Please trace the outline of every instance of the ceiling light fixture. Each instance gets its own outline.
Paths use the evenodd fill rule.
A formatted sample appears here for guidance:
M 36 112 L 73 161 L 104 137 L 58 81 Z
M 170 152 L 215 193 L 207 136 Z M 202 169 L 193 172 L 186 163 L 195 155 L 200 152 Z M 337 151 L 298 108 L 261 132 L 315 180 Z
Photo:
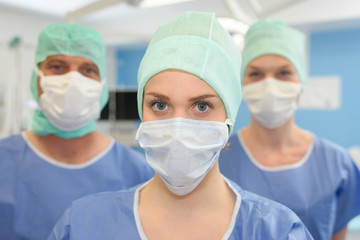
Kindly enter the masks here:
M 139 7 L 147 8 L 168 5 L 179 3 L 193 1 L 191 0 L 144 0 L 140 2 Z

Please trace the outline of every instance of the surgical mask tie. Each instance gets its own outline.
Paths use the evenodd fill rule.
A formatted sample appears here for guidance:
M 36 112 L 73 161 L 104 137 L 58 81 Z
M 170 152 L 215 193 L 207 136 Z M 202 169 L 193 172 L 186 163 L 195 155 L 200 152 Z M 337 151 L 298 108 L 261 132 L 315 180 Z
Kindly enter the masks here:
M 205 121 L 177 118 L 172 119 L 146 122 L 142 122 L 136 134 L 136 138 L 141 146 L 145 151 L 146 158 L 149 164 L 160 177 L 171 192 L 177 195 L 186 195 L 195 189 L 200 183 L 211 169 L 218 158 L 221 151 L 225 146 L 228 140 L 228 120 L 226 123 L 213 121 Z
M 75 70 L 63 75 L 52 75 L 46 76 L 37 68 L 35 68 L 35 72 L 40 76 L 40 85 L 43 92 L 39 99 L 39 110 L 41 110 L 49 121 L 57 128 L 64 131 L 71 131 L 76 130 L 86 125 L 91 121 L 99 118 L 101 110 L 100 109 L 100 97 L 103 87 L 103 83 L 84 76 Z
M 299 83 L 287 82 L 271 78 L 267 78 L 258 82 L 243 86 L 243 99 L 248 105 L 250 111 L 256 120 L 264 127 L 268 129 L 275 129 L 285 124 L 294 114 L 297 107 L 297 103 L 296 101 L 300 94 L 303 86 Z

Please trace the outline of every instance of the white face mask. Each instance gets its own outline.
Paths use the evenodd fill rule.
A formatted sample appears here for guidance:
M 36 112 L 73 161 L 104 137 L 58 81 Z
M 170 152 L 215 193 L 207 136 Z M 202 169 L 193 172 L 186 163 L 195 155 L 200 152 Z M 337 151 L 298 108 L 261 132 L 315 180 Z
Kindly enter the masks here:
M 40 70 L 36 69 L 36 71 L 41 78 L 40 83 L 43 93 L 40 97 L 39 102 L 39 108 L 50 122 L 57 128 L 64 131 L 71 131 L 76 130 L 84 126 L 93 120 L 99 118 L 100 114 L 100 96 L 102 91 L 103 85 L 102 83 L 84 76 L 77 71 L 73 71 L 63 75 L 54 75 L 44 76 Z
M 147 161 L 154 170 L 161 178 L 171 192 L 177 195 L 186 195 L 195 189 L 200 183 L 213 166 L 222 150 L 228 141 L 228 127 L 226 123 L 211 121 L 203 121 L 179 118 L 175 118 L 165 120 L 145 122 L 141 123 L 136 135 L 136 139 L 138 140 L 140 145 L 145 151 Z
M 268 78 L 258 82 L 244 86 L 243 89 L 243 98 L 245 102 L 247 102 L 249 108 L 252 114 L 259 123 L 264 127 L 270 129 L 274 129 L 281 126 L 286 123 L 295 112 L 297 105 L 296 100 L 300 94 L 302 87 L 300 83 L 288 82 L 278 80 L 276 79 Z

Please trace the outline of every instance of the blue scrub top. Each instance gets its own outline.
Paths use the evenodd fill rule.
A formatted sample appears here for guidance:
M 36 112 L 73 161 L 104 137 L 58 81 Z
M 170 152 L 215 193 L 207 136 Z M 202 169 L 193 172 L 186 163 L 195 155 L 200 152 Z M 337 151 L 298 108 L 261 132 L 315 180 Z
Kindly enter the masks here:
M 101 193 L 92 195 L 73 202 L 71 206 L 65 213 L 56 225 L 49 237 L 48 240 L 81 240 L 85 239 L 100 240 L 127 239 L 135 240 L 138 239 L 147 240 L 146 236 L 142 228 L 138 211 L 139 192 L 147 183 L 141 185 L 125 191 Z M 276 240 L 295 239 L 308 240 L 313 239 L 304 225 L 296 215 L 286 207 L 270 200 L 261 197 L 243 190 L 233 182 L 227 180 L 229 186 L 236 195 L 236 201 L 231 221 L 227 231 L 224 235 L 223 239 L 237 240 L 251 239 L 262 240 Z
M 70 205 L 72 201 L 90 194 L 105 191 L 126 189 L 148 180 L 153 176 L 153 172 L 146 162 L 144 157 L 137 152 L 112 140 L 108 148 L 86 163 L 74 165 L 61 163 L 47 157 L 36 149 L 27 139 L 25 134 L 13 136 L 0 141 L 0 240 L 23 239 L 30 239 L 37 240 L 46 239 L 54 225 Z
M 242 188 L 283 204 L 291 209 L 297 214 L 307 227 L 315 239 L 320 240 L 327 240 L 331 239 L 333 234 L 344 228 L 351 219 L 360 213 L 360 172 L 345 149 L 328 141 L 319 138 L 315 136 L 312 144 L 303 158 L 298 163 L 277 167 L 266 167 L 257 162 L 246 147 L 241 137 L 240 133 L 230 136 L 228 149 L 222 152 L 219 158 L 219 162 L 220 170 L 225 176 L 239 184 Z

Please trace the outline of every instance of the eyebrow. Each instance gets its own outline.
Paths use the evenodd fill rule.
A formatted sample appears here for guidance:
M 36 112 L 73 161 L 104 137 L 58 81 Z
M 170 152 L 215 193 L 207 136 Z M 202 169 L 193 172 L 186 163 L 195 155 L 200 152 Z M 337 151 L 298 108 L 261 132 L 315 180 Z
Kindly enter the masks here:
M 257 70 L 261 69 L 260 68 L 255 66 L 250 65 L 247 67 Z
M 214 98 L 212 97 L 219 98 L 219 96 L 214 94 L 206 94 L 204 95 L 203 95 L 195 97 L 189 99 L 190 102 L 194 102 L 203 100 L 209 98 Z M 147 93 L 146 94 L 146 95 L 150 95 L 158 98 L 163 99 L 167 101 L 171 99 L 169 97 L 162 94 L 151 92 Z
M 206 95 L 197 96 L 199 97 L 190 98 L 190 101 L 194 102 L 203 100 L 209 98 L 214 98 L 212 97 L 219 98 L 218 95 L 212 94 L 204 94 Z
M 149 95 L 153 96 L 157 98 L 163 99 L 168 101 L 170 98 L 162 94 L 151 92 L 147 93 L 144 95 Z
M 58 62 L 62 64 L 67 62 L 64 61 L 59 59 L 49 59 L 49 60 L 42 62 L 41 63 L 41 64 L 45 64 L 46 65 L 50 64 L 54 62 Z
M 85 66 L 93 66 L 97 68 L 97 65 L 95 63 L 89 62 L 85 62 L 80 65 Z
M 285 68 L 292 67 L 292 64 L 291 63 L 287 63 L 283 65 L 277 68 L 277 69 L 281 69 Z M 250 65 L 247 67 L 252 68 L 255 70 L 261 70 L 261 67 L 253 66 L 254 65 Z

